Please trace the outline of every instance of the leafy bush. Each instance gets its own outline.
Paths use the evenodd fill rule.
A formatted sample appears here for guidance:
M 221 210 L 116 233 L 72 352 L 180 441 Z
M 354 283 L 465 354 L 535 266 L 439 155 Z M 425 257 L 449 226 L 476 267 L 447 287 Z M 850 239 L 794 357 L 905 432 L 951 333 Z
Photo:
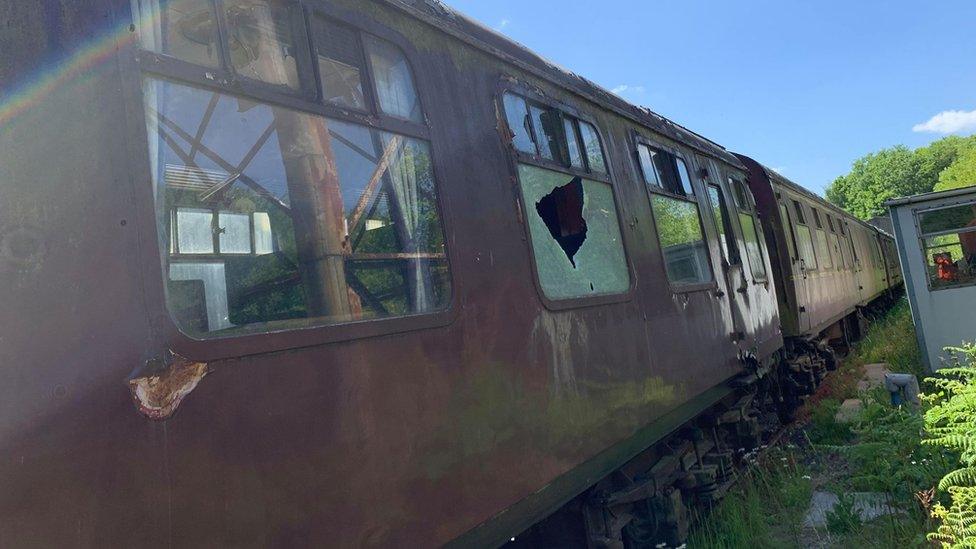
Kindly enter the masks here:
M 939 491 L 948 494 L 950 501 L 948 509 L 941 502 L 933 505 L 932 516 L 940 521 L 937 530 L 928 536 L 929 541 L 940 542 L 944 548 L 967 547 L 976 547 L 976 382 L 976 346 L 970 345 L 960 349 L 953 349 L 967 357 L 952 368 L 940 370 L 939 377 L 928 380 L 934 388 L 933 392 L 924 398 L 932 405 L 925 413 L 925 429 L 927 437 L 922 443 L 951 451 L 958 456 L 958 468 L 944 476 L 938 485 Z

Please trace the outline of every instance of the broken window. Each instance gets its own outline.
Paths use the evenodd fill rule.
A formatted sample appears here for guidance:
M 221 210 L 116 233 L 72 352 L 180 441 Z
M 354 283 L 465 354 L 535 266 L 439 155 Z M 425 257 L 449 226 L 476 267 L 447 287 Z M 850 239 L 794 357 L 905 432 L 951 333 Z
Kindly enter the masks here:
M 630 277 L 623 246 L 612 188 L 609 184 L 526 164 L 519 164 L 519 179 L 526 210 L 537 272 L 542 289 L 548 299 L 555 300 L 624 293 L 630 288 Z
M 544 108 L 533 104 L 530 108 L 531 123 L 534 130 L 534 137 L 540 156 L 548 160 L 561 161 L 560 153 L 561 149 L 560 145 L 561 141 L 560 137 L 562 128 L 558 111 Z
M 312 33 L 320 75 L 323 98 L 328 102 L 338 106 L 362 110 L 367 108 L 363 80 L 365 72 L 365 61 L 358 34 L 355 30 L 317 16 L 312 22 Z
M 695 202 L 654 193 L 651 198 L 658 233 L 668 277 L 672 284 L 678 286 L 692 286 L 713 281 L 708 249 L 701 223 L 699 208 Z
M 976 203 L 962 205 L 917 213 L 917 220 L 923 246 L 923 254 L 927 263 L 930 285 L 931 289 L 943 289 L 974 284 L 976 280 Z
M 412 71 L 406 58 L 397 46 L 389 42 L 367 34 L 364 39 L 368 52 L 379 105 L 382 112 L 395 117 L 418 123 L 424 122 L 424 116 L 414 82 Z
M 213 337 L 426 313 L 444 309 L 450 300 L 451 284 L 428 147 L 424 141 L 166 81 L 146 80 L 146 109 L 161 246 L 169 252 L 164 256 L 169 310 L 182 330 L 193 337 Z

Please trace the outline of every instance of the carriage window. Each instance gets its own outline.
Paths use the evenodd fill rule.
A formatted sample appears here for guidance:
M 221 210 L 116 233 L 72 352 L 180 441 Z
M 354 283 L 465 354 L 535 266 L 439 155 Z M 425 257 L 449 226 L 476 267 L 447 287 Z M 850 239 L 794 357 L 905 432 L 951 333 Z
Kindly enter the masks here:
M 210 1 L 190 0 L 133 0 L 132 7 L 134 20 L 140 24 L 139 33 L 141 45 L 144 49 L 173 57 L 207 67 L 218 67 L 220 63 L 220 52 L 214 7 Z
M 567 117 L 564 121 L 565 132 L 568 145 L 569 162 L 572 167 L 581 169 L 585 169 L 583 153 L 580 147 L 580 136 L 575 121 Z
M 526 205 L 529 228 L 539 281 L 545 295 L 552 300 L 625 293 L 630 287 L 630 277 L 623 246 L 612 187 L 608 184 L 525 164 L 519 164 L 519 177 L 523 198 Z
M 504 96 L 504 104 L 508 128 L 513 134 L 513 142 L 517 150 L 531 154 L 537 154 L 537 149 L 533 138 L 530 132 L 529 115 L 527 104 L 523 98 L 507 92 Z
M 738 217 L 743 233 L 746 254 L 755 280 L 762 281 L 766 279 L 767 275 L 763 247 L 764 237 L 760 220 L 755 212 L 755 200 L 751 191 L 743 181 L 734 177 L 729 177 L 728 180 L 734 192 L 735 199 L 739 209 Z
M 830 269 L 833 267 L 833 263 L 830 251 L 830 246 L 828 242 L 828 238 L 826 233 L 821 227 L 815 230 L 816 233 L 817 257 L 820 258 L 821 267 L 825 269 Z M 816 210 L 813 211 L 816 215 Z
M 796 251 L 795 234 L 794 234 L 790 220 L 787 205 L 780 203 L 780 208 L 781 222 L 783 226 L 784 234 L 786 237 L 787 245 L 791 260 L 797 258 Z
M 694 202 L 654 193 L 651 199 L 661 247 L 669 280 L 676 286 L 690 286 L 707 283 L 713 281 L 708 249 L 702 228 L 698 204 Z
M 796 216 L 796 222 L 802 224 L 806 224 L 805 216 L 803 211 L 802 206 L 798 200 L 792 200 Z
M 729 219 L 729 211 L 722 190 L 716 185 L 708 185 L 709 198 L 713 216 L 718 232 L 720 244 L 722 248 L 724 257 L 731 264 L 738 264 L 740 261 L 735 235 Z
M 231 62 L 236 72 L 242 76 L 296 89 L 300 87 L 296 49 L 292 25 L 294 4 L 283 0 L 223 0 L 224 14 L 227 24 Z
M 161 80 L 147 80 L 145 97 L 159 230 L 164 257 L 169 310 L 180 328 L 193 337 L 207 338 L 426 313 L 444 309 L 450 300 L 450 279 L 427 142 Z
M 560 137 L 561 125 L 559 112 L 553 109 L 545 109 L 535 105 L 530 105 L 530 112 L 531 120 L 534 131 L 535 142 L 538 147 L 540 156 L 547 159 L 551 160 L 562 161 L 559 155 L 560 149 Z
M 645 182 L 649 187 L 654 187 L 680 197 L 693 197 L 694 193 L 689 174 L 684 160 L 669 152 L 652 148 L 643 144 L 638 144 L 638 156 Z
M 800 202 L 796 200 L 792 200 L 796 214 L 796 230 L 798 250 L 803 269 L 808 270 L 816 270 L 818 267 L 813 234 L 810 228 L 806 223 L 802 206 Z
M 367 108 L 364 92 L 363 78 L 365 63 L 358 32 L 320 17 L 313 20 L 312 25 L 313 38 L 322 85 L 323 98 L 328 102 L 339 106 L 362 110 Z
M 928 266 L 930 285 L 933 290 L 976 284 L 976 203 L 917 213 L 919 230 L 922 235 L 923 252 Z
M 590 123 L 580 121 L 579 125 L 589 168 L 593 172 L 602 174 L 607 172 L 606 162 L 598 132 Z
M 425 120 L 415 88 L 411 69 L 405 57 L 398 47 L 384 40 L 368 35 L 363 36 L 368 51 L 380 109 L 386 114 L 419 123 Z

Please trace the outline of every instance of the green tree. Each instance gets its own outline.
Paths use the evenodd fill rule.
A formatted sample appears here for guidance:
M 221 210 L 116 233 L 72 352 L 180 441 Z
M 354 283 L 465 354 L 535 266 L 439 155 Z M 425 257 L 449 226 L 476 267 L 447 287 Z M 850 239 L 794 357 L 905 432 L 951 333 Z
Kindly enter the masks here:
M 894 198 L 935 191 L 938 184 L 962 186 L 976 183 L 972 166 L 968 169 L 955 166 L 960 164 L 969 165 L 976 161 L 968 160 L 976 149 L 976 136 L 965 137 L 949 136 L 914 151 L 904 146 L 898 146 L 867 155 L 856 161 L 850 173 L 835 180 L 826 192 L 827 199 L 863 219 L 869 219 L 885 213 L 884 202 Z M 943 178 L 951 178 L 947 183 L 940 183 Z
M 919 176 L 919 164 L 914 151 L 904 146 L 898 146 L 870 154 L 856 161 L 850 173 L 837 179 L 827 190 L 827 199 L 863 219 L 869 219 L 884 213 L 884 202 L 893 198 L 932 191 L 936 182 L 922 180 Z
M 938 183 L 934 189 L 938 191 L 967 187 L 976 185 L 976 146 L 962 155 L 950 166 L 941 172 Z

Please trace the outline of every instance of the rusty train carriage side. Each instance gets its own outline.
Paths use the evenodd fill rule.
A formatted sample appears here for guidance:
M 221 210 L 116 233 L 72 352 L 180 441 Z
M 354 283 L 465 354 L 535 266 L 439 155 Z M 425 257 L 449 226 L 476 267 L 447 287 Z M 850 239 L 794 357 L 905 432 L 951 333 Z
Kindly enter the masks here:
M 431 545 L 460 539 L 495 544 L 539 520 L 733 391 L 725 382 L 749 368 L 775 368 L 782 344 L 772 263 L 776 240 L 758 244 L 767 279 L 755 276 L 754 265 L 725 263 L 708 192 L 715 185 L 729 201 L 748 167 L 719 146 L 652 113 L 633 107 L 436 4 L 340 0 L 296 3 L 298 87 L 293 91 L 234 76 L 223 11 L 216 10 L 218 66 L 204 67 L 140 49 L 131 25 L 135 1 L 101 0 L 77 8 L 46 1 L 40 17 L 23 2 L 2 8 L 24 29 L 1 37 L 3 82 L 14 81 L 34 66 L 50 66 L 34 85 L 18 88 L 21 101 L 0 109 L 0 296 L 7 307 L 0 318 L 1 389 L 0 539 L 6 544 L 139 545 Z M 415 262 L 443 261 L 449 266 L 447 303 L 408 316 L 282 329 L 208 340 L 183 334 L 167 307 L 164 234 L 158 230 L 144 90 L 150 78 L 236 100 L 235 117 L 255 116 L 262 108 L 288 110 L 292 119 L 334 120 L 376 134 L 374 160 L 381 166 L 396 138 L 428 142 L 444 251 L 405 254 Z M 628 282 L 627 290 L 569 300 L 548 300 L 540 284 L 529 224 L 539 205 L 523 201 L 519 165 L 548 166 L 517 155 L 509 136 L 501 94 L 513 88 L 550 103 L 597 128 L 607 164 L 606 176 L 563 168 L 556 172 L 593 179 L 613 196 Z M 395 45 L 405 56 L 425 118 L 410 120 L 330 105 L 319 96 L 310 21 L 320 15 Z M 671 151 L 689 165 L 702 240 L 713 280 L 673 292 L 651 202 L 660 193 L 645 186 L 636 149 L 641 140 Z M 318 273 L 333 268 L 346 250 L 324 232 Z M 348 298 L 336 284 L 311 292 L 321 305 Z M 726 232 L 744 250 L 744 224 L 731 213 Z M 335 167 L 306 160 L 303 173 L 326 174 Z M 193 150 L 203 149 L 202 130 L 184 133 Z M 249 257 L 259 255 L 253 216 Z M 245 174 L 233 173 L 218 184 L 232 187 Z M 373 75 L 366 69 L 364 94 L 373 94 Z M 399 262 L 405 253 L 367 259 Z

